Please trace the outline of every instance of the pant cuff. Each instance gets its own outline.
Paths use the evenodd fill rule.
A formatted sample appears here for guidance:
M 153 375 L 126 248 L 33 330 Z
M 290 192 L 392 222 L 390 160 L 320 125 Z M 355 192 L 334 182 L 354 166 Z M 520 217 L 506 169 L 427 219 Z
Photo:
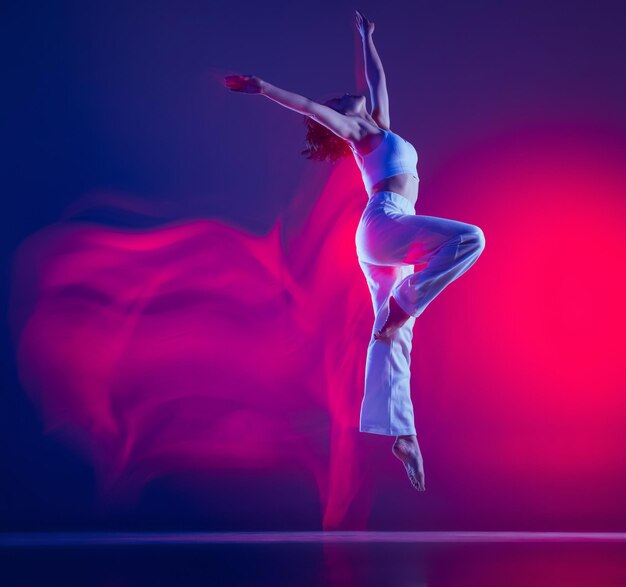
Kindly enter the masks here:
M 392 290 L 391 295 L 403 311 L 413 317 L 417 317 L 414 312 L 414 308 L 409 307 L 405 302 L 402 297 L 397 290 Z
M 416 430 L 414 429 L 394 431 L 387 429 L 379 427 L 367 426 L 360 426 L 359 432 L 362 432 L 383 435 L 391 436 L 408 435 L 416 435 Z

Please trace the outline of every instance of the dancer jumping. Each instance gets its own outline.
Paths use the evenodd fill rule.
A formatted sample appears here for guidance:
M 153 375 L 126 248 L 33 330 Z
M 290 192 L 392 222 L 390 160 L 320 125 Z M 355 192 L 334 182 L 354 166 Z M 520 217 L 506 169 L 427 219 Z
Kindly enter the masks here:
M 311 159 L 330 160 L 353 155 L 360 170 L 369 197 L 356 231 L 355 242 L 358 261 L 367 281 L 373 303 L 375 318 L 367 353 L 365 373 L 365 390 L 360 413 L 360 431 L 396 437 L 391 451 L 403 463 L 413 487 L 421 491 L 426 490 L 423 460 L 417 439 L 410 393 L 410 355 L 414 322 L 433 299 L 450 283 L 459 277 L 473 265 L 484 249 L 486 239 L 481 229 L 474 225 L 415 213 L 419 182 L 417 171 L 417 153 L 412 144 L 390 130 L 389 108 L 385 74 L 373 40 L 374 23 L 356 10 L 356 25 L 362 39 L 367 80 L 372 104 L 371 113 L 366 111 L 366 96 L 348 94 L 319 103 L 308 98 L 282 89 L 251 75 L 231 75 L 225 77 L 226 85 L 233 91 L 261 94 L 286 107 L 306 116 L 308 149 L 304 151 Z

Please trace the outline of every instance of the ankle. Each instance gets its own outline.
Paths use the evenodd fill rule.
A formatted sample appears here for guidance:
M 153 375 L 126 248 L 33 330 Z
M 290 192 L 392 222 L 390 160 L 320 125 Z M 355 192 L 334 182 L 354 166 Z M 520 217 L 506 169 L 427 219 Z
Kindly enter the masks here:
M 413 442 L 417 442 L 417 439 L 416 435 L 398 435 L 395 440 L 395 443 L 401 442 L 403 441 L 412 443 Z

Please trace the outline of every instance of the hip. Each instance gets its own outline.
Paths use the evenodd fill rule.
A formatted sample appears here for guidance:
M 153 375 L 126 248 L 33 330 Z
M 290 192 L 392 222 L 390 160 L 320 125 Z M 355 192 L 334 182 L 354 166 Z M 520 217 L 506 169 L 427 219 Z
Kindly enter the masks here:
M 388 190 L 379 190 L 372 194 L 366 205 L 361 218 L 362 221 L 371 216 L 390 215 L 398 214 L 407 215 L 415 215 L 415 203 L 404 196 L 396 192 Z

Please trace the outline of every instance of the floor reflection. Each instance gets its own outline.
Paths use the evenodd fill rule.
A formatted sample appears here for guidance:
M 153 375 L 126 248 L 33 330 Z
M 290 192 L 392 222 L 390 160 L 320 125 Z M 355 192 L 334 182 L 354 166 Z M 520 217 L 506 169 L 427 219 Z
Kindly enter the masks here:
M 200 534 L 151 534 L 152 540 L 136 534 L 112 535 L 71 534 L 43 535 L 0 535 L 0 583 L 4 585 L 71 585 L 113 587 L 153 585 L 254 586 L 359 586 L 438 587 L 465 586 L 602 587 L 626 585 L 626 540 L 615 535 L 616 539 L 527 539 L 467 538 L 462 542 L 447 539 L 417 540 L 401 539 L 394 542 L 392 533 L 384 533 L 377 539 L 367 539 L 370 533 L 340 536 L 336 535 L 334 540 L 321 539 L 314 533 L 296 533 L 259 536 L 240 534 L 225 540 L 203 540 Z

